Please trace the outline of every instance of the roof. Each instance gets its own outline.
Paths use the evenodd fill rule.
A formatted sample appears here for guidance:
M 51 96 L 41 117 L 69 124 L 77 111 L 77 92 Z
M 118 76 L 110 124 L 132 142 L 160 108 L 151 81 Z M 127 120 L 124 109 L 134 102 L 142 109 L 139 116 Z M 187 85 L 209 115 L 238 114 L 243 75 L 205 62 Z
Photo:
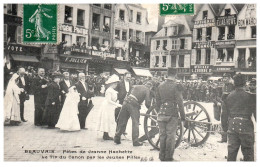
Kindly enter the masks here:
M 214 14 L 218 16 L 225 6 L 227 4 L 210 4 L 210 7 L 214 10 L 212 11 L 216 13 Z
M 241 11 L 245 4 L 233 4 L 237 10 L 239 14 L 240 10 Z

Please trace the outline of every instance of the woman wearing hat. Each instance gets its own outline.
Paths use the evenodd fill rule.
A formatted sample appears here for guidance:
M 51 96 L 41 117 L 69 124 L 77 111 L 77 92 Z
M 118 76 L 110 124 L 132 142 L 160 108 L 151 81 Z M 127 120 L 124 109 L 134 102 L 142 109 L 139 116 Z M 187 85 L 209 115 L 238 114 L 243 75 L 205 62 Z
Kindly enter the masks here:
M 113 138 L 109 136 L 109 133 L 115 133 L 116 124 L 115 123 L 114 118 L 114 114 L 115 108 L 120 107 L 122 105 L 117 102 L 117 96 L 118 92 L 114 89 L 117 87 L 117 83 L 119 82 L 119 78 L 117 75 L 113 75 L 105 82 L 107 89 L 105 93 L 105 97 L 100 109 L 100 115 L 99 117 L 97 130 L 103 132 L 103 139 L 106 140 L 113 140 Z

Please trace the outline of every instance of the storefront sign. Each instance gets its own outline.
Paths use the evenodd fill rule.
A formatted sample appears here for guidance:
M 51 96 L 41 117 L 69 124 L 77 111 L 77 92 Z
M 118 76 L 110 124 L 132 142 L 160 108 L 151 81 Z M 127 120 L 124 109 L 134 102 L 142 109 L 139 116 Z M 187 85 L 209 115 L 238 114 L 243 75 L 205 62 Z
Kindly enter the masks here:
M 58 52 L 57 46 L 49 45 L 45 45 L 43 51 L 44 54 L 57 54 Z
M 231 15 L 229 16 L 221 16 L 217 17 L 217 21 L 216 22 L 217 26 L 223 26 L 236 25 L 237 23 L 237 16 L 235 15 Z
M 22 18 L 18 16 L 6 14 L 4 14 L 4 23 L 7 24 L 12 24 L 21 25 L 22 23 Z
M 176 68 L 177 74 L 190 74 L 190 68 Z
M 170 53 L 170 55 L 182 55 L 191 54 L 191 50 L 171 50 Z
M 107 53 L 109 52 L 96 51 L 92 50 L 92 56 L 98 56 L 105 59 L 106 58 L 115 58 L 116 57 L 115 54 Z
M 234 48 L 236 44 L 236 41 L 216 41 L 215 46 L 216 44 L 216 48 Z
M 71 25 L 65 24 L 60 24 L 59 29 L 61 31 L 73 33 L 85 35 L 88 35 L 88 30 L 85 28 Z
M 169 51 L 154 51 L 151 53 L 155 56 L 165 55 L 169 55 Z
M 213 72 L 234 72 L 234 66 L 214 66 L 213 68 Z
M 72 57 L 60 57 L 60 59 L 62 62 L 69 63 L 75 63 L 86 64 L 88 60 L 92 59 L 90 58 L 80 58 L 74 57 L 76 58 Z
M 214 27 L 215 25 L 215 21 L 216 23 L 215 19 L 205 19 L 203 20 L 195 21 L 194 26 L 194 28 L 198 28 L 209 27 Z
M 86 54 L 91 55 L 91 50 L 83 47 L 73 46 L 69 47 L 64 47 L 63 50 L 63 54 Z
M 193 73 L 202 74 L 205 73 L 203 74 L 212 73 L 212 66 L 210 65 L 191 65 L 191 72 Z
M 9 53 L 20 54 L 40 54 L 41 50 L 41 48 L 40 47 L 36 47 L 26 46 L 18 44 L 7 44 L 9 45 L 5 45 L 5 51 L 8 51 Z
M 244 27 L 249 25 L 250 26 L 256 26 L 256 18 L 245 18 L 247 19 L 242 19 L 238 20 L 238 26 L 240 27 Z
M 205 42 L 194 42 L 193 44 L 193 48 L 196 49 L 202 49 L 211 48 L 215 48 L 215 42 L 213 41 L 209 41 Z

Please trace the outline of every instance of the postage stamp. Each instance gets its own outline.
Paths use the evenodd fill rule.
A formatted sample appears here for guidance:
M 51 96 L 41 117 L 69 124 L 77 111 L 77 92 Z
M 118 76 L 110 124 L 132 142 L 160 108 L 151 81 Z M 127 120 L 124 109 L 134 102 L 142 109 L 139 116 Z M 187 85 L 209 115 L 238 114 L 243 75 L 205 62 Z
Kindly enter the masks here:
M 194 4 L 161 4 L 159 5 L 160 15 L 194 15 Z
M 26 43 L 57 43 L 57 33 L 57 4 L 24 4 L 23 7 L 23 42 Z

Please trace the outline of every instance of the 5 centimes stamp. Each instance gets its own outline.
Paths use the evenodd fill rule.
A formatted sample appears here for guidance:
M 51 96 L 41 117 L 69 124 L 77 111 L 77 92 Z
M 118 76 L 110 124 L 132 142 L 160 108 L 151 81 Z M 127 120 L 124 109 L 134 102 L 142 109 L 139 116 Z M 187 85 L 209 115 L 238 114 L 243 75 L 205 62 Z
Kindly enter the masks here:
M 23 7 L 23 42 L 26 43 L 57 43 L 57 4 L 24 4 Z
M 160 15 L 194 15 L 194 4 L 161 4 L 159 5 Z

